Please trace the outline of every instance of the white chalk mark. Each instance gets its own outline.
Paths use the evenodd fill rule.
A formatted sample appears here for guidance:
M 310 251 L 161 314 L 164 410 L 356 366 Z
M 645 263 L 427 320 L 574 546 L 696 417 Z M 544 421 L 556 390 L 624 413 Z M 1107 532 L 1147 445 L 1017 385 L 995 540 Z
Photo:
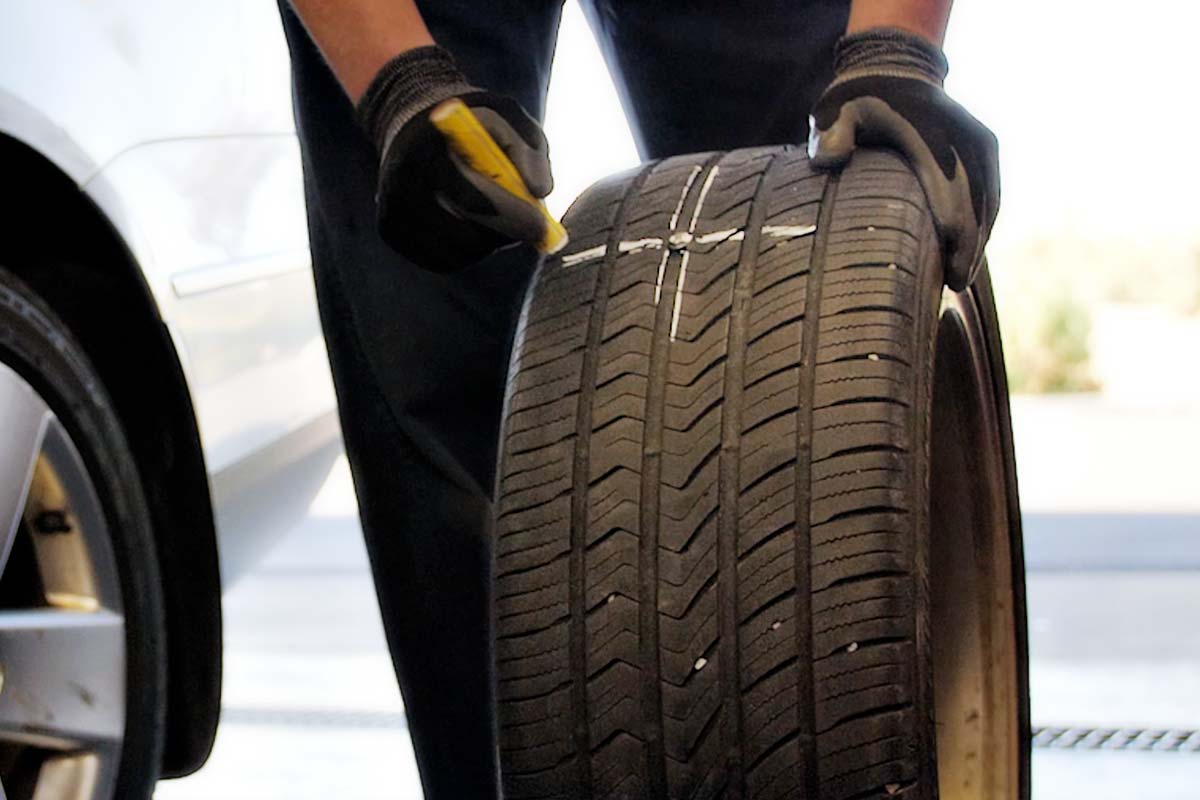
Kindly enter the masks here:
M 702 188 L 688 228 L 689 235 L 694 232 L 707 196 L 719 172 L 719 166 L 714 166 L 708 174 Z
M 655 305 L 657 306 L 661 297 L 662 285 L 665 273 L 666 264 L 670 254 L 670 250 L 664 247 L 662 257 L 660 260 L 656 281 L 654 300 Z
M 620 253 L 634 253 L 649 249 L 657 249 L 663 247 L 663 240 L 659 238 L 646 238 L 633 241 L 624 241 L 619 243 L 618 248 Z
M 702 167 L 694 166 L 671 217 L 670 232 L 666 240 L 654 237 L 619 242 L 618 249 L 619 254 L 637 253 L 646 250 L 663 249 L 656 280 L 655 305 L 660 301 L 666 265 L 672 250 L 683 250 L 679 283 L 676 288 L 671 337 L 673 341 L 677 327 L 689 253 L 693 245 L 708 245 L 744 241 L 745 229 L 728 229 L 697 235 L 695 231 L 707 196 L 715 180 L 719 167 L 714 167 L 709 171 L 686 231 L 675 230 L 688 194 Z M 782 239 L 791 239 L 810 235 L 816 231 L 816 225 L 766 225 L 761 228 L 761 236 Z M 562 256 L 562 266 L 569 267 L 603 258 L 609 253 L 606 244 Z M 895 264 L 889 264 L 889 269 L 896 269 Z
M 687 273 L 687 267 L 690 254 L 690 250 L 685 248 L 681 261 L 679 278 L 677 284 L 672 315 L 672 321 L 669 334 L 671 341 L 675 341 L 681 310 L 683 291 Z M 719 167 L 714 165 L 709 172 L 703 185 L 687 231 L 688 237 L 686 244 L 690 243 L 702 211 L 703 205 L 719 171 Z
M 674 231 L 678 223 L 678 220 L 687 196 L 694 181 L 703 168 L 699 165 L 695 165 L 690 173 L 670 221 L 669 230 Z
M 562 256 L 562 266 L 568 267 L 596 259 L 603 258 L 607 253 L 607 245 L 602 245 Z
M 690 173 L 670 220 L 669 230 L 674 232 L 676 226 L 687 196 L 696 177 L 702 169 L 699 165 L 695 165 Z M 656 306 L 660 301 L 666 265 L 671 251 L 668 248 L 664 248 L 657 275 L 654 301 Z
M 690 254 L 690 250 L 684 250 L 681 261 L 679 281 L 676 288 L 672 318 L 669 336 L 671 341 L 675 341 L 680 317 L 684 281 L 686 277 L 686 271 Z
M 728 229 L 695 236 L 691 243 L 699 245 L 719 244 L 727 242 L 741 242 L 745 237 L 745 229 Z M 761 228 L 761 234 L 769 237 L 791 239 L 809 235 L 817 231 L 814 225 L 796 226 L 777 225 L 777 226 L 768 225 Z
M 727 229 L 697 236 L 693 238 L 693 243 L 698 244 L 705 244 L 722 243 L 728 241 L 741 241 L 744 237 L 744 231 L 740 229 Z
M 762 228 L 762 234 L 776 238 L 797 238 L 811 234 L 816 231 L 816 225 L 794 226 L 771 226 L 769 225 Z
M 603 258 L 607 255 L 608 249 L 605 244 L 585 250 L 562 256 L 562 266 L 567 267 Z M 663 247 L 663 240 L 658 238 L 647 238 L 638 240 L 626 241 L 618 243 L 618 252 L 622 254 L 634 253 L 649 249 L 657 249 Z

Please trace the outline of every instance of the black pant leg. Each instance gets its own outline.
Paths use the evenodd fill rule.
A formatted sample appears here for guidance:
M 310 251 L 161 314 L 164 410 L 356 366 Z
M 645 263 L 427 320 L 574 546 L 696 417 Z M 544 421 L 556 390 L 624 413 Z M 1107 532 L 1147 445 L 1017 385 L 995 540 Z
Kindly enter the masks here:
M 386 634 L 404 700 L 425 795 L 432 800 L 497 797 L 489 616 L 490 506 L 500 415 L 511 337 L 522 294 L 537 260 L 531 248 L 512 248 L 455 276 L 439 276 L 420 270 L 388 250 L 374 229 L 375 153 L 356 125 L 351 105 L 290 7 L 282 0 L 280 6 L 292 58 L 297 127 L 301 145 L 317 295 L 339 403 L 341 421 Z M 435 38 L 454 53 L 475 83 L 514 96 L 536 115 L 542 110 L 559 9 L 555 2 L 433 0 L 421 5 Z
M 613 75 L 642 157 L 657 158 L 686 153 L 807 141 L 809 110 L 832 77 L 833 45 L 846 28 L 850 0 L 668 0 L 660 3 L 641 0 L 581 0 Z

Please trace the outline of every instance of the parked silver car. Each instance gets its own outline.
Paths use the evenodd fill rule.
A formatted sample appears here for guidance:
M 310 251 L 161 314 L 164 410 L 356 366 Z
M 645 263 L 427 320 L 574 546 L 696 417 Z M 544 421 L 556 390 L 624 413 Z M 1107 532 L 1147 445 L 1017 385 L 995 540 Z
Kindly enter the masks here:
M 0 798 L 146 798 L 158 777 L 188 774 L 204 763 L 215 733 L 220 698 L 221 590 L 304 511 L 339 451 L 334 398 L 316 313 L 307 248 L 299 156 L 292 123 L 286 54 L 274 4 L 226 0 L 6 1 L 0 9 L 0 472 Z

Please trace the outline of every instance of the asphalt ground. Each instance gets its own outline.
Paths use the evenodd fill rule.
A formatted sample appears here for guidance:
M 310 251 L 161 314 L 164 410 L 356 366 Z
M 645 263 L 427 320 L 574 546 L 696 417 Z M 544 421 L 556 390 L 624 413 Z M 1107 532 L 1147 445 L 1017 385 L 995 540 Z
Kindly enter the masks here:
M 1200 482 L 1190 462 L 1200 447 L 1200 410 L 1114 408 L 1097 397 L 1019 398 L 1013 405 L 1027 542 L 1033 717 L 1035 726 L 1046 729 L 1034 751 L 1034 795 L 1038 800 L 1120 798 L 1191 799 L 1200 795 L 1200 734 L 1185 738 L 1200 727 Z M 163 800 L 203 798 L 421 798 L 403 711 L 384 642 L 344 461 L 339 462 L 305 522 L 226 595 L 226 677 L 222 724 L 211 762 L 194 777 L 163 783 L 155 796 Z

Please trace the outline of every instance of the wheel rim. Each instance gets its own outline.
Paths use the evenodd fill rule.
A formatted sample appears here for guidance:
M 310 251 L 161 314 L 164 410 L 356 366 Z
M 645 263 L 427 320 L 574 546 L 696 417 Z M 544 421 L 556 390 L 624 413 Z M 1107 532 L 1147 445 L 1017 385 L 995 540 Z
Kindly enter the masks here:
M 932 650 L 939 794 L 945 800 L 998 800 L 1020 796 L 1019 675 L 1020 659 L 1014 603 L 1012 533 L 1000 427 L 983 328 L 972 294 L 944 292 L 939 318 L 932 417 L 930 549 L 929 555 L 930 643 Z
M 0 800 L 89 799 L 111 796 L 125 728 L 125 629 L 118 574 L 103 506 L 85 463 L 63 425 L 32 386 L 13 370 L 0 363 L 0 419 L 6 442 L 0 453 Z

